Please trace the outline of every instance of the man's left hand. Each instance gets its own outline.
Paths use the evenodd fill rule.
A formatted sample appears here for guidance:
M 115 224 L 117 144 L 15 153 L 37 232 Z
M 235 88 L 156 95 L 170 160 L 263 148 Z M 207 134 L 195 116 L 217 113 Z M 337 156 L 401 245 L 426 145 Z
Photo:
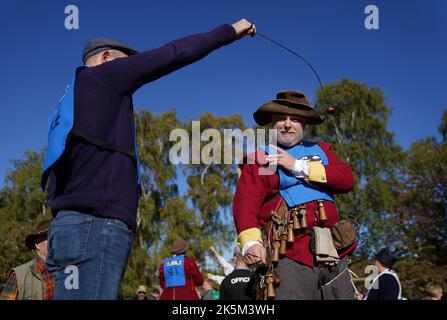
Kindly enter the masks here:
M 278 154 L 269 154 L 267 157 L 267 161 L 268 159 L 270 165 L 279 165 L 291 172 L 292 171 L 294 170 L 295 161 L 296 159 L 287 152 L 284 150 L 276 146 L 272 145 L 270 145 L 270 147 L 276 150 Z

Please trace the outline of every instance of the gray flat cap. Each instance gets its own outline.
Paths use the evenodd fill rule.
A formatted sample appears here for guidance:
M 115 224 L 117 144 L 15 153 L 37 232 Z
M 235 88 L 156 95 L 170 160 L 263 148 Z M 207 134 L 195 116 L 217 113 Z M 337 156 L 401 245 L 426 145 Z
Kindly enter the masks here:
M 113 49 L 121 51 L 128 55 L 133 55 L 139 53 L 136 50 L 118 41 L 108 38 L 94 38 L 89 40 L 85 46 L 82 55 L 84 65 L 88 58 L 89 58 L 100 52 Z

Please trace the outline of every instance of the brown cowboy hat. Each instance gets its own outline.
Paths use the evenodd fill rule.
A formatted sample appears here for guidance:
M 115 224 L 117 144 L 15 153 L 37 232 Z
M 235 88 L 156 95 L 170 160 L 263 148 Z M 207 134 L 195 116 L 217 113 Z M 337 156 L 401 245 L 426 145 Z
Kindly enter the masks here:
M 189 246 L 188 245 L 182 238 L 178 238 L 174 240 L 171 247 L 171 252 L 174 254 L 179 254 L 184 253 L 188 250 Z
M 36 249 L 35 244 L 36 244 L 47 239 L 48 234 L 48 230 L 51 224 L 51 221 L 47 220 L 40 222 L 37 226 L 34 233 L 28 235 L 25 240 L 25 243 L 28 248 L 32 250 Z
M 302 92 L 289 90 L 290 91 L 282 91 L 278 93 L 276 99 L 262 105 L 253 115 L 254 119 L 258 125 L 264 126 L 272 122 L 272 113 L 278 113 L 301 116 L 306 118 L 306 124 L 318 124 L 323 123 L 324 119 L 315 108 L 311 106 L 308 100 Z

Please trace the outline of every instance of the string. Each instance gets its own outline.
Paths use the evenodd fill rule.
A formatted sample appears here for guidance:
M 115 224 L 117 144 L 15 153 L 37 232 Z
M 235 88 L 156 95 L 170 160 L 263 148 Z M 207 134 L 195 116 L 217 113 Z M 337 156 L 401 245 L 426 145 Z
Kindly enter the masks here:
M 287 51 L 295 56 L 299 58 L 303 61 L 308 65 L 315 75 L 319 83 L 325 101 L 328 107 L 331 105 L 327 102 L 330 100 L 328 100 L 320 77 L 318 73 L 311 63 L 301 55 L 295 51 L 282 44 L 271 38 L 261 33 L 257 32 L 256 31 L 256 35 L 257 35 L 272 43 L 281 48 Z

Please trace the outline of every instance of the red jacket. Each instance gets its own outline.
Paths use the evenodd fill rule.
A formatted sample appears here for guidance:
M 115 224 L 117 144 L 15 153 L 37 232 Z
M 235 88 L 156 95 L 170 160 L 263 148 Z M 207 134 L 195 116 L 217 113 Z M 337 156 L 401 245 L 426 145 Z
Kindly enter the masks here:
M 233 202 L 233 215 L 238 235 L 245 230 L 257 227 L 264 224 L 270 219 L 271 211 L 276 209 L 282 196 L 275 196 L 279 191 L 279 178 L 278 174 L 266 175 L 258 175 L 259 168 L 266 165 L 267 161 L 265 152 L 260 149 L 255 154 L 256 160 L 256 164 L 242 164 L 242 172 L 237 187 Z M 317 143 L 328 157 L 328 164 L 324 166 L 326 177 L 326 183 L 322 183 L 312 182 L 312 184 L 332 194 L 348 193 L 354 186 L 354 179 L 352 171 L 349 165 L 340 161 L 336 156 L 331 149 L 332 144 L 328 143 Z M 308 230 L 306 233 L 300 233 L 295 236 L 295 241 L 293 245 L 288 247 L 286 256 L 296 261 L 311 267 L 315 266 L 314 258 L 310 250 L 310 234 Z M 335 204 L 329 201 L 325 201 L 324 205 L 328 219 L 323 226 L 329 227 L 339 220 L 339 215 Z M 308 227 L 310 228 L 316 225 L 318 217 L 315 213 L 317 208 L 317 203 L 314 201 L 306 204 L 306 214 Z M 355 248 L 356 244 L 342 254 L 344 255 L 351 251 Z
M 198 268 L 194 259 L 189 257 L 185 256 L 184 268 L 185 268 L 186 285 L 182 286 L 166 288 L 166 283 L 164 275 L 164 266 L 162 263 L 159 268 L 159 274 L 160 284 L 163 290 L 159 300 L 199 300 L 200 298 L 197 293 L 195 287 L 201 285 L 204 281 L 203 276 Z

